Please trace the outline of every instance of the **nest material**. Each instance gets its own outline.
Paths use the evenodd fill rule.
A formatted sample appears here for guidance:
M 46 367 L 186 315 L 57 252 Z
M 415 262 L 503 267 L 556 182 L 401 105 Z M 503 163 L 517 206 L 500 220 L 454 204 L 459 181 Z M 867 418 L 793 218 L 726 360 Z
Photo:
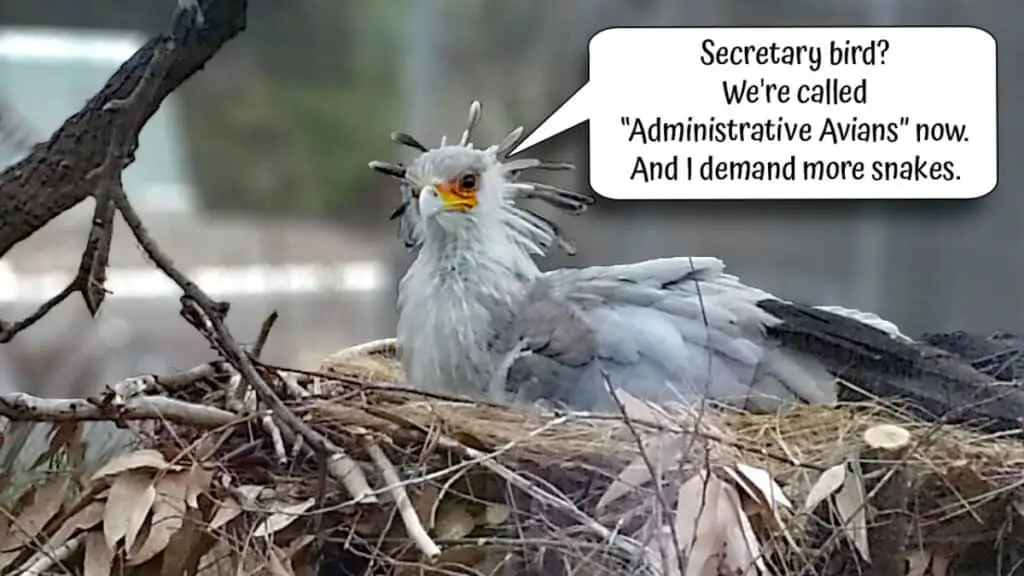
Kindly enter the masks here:
M 777 415 L 755 415 L 723 410 L 655 407 L 621 396 L 623 415 L 544 414 L 428 396 L 400 388 L 401 372 L 388 341 L 333 355 L 316 375 L 263 367 L 294 415 L 321 437 L 331 453 L 323 457 L 267 410 L 214 427 L 209 412 L 215 406 L 228 415 L 256 402 L 239 390 L 240 378 L 222 365 L 211 365 L 199 380 L 162 392 L 208 411 L 204 426 L 165 422 L 146 435 L 144 448 L 110 462 L 94 475 L 69 484 L 59 476 L 29 493 L 10 509 L 11 524 L 28 527 L 0 540 L 0 566 L 86 566 L 106 575 L 126 564 L 165 574 L 209 570 L 225 563 L 274 574 L 345 574 L 497 573 L 518 574 L 719 574 L 753 569 L 772 574 L 811 573 L 945 574 L 954 558 L 983 550 L 981 560 L 998 567 L 1021 553 L 1018 513 L 1024 446 L 1016 437 L 983 436 L 963 429 L 920 423 L 878 404 L 800 407 Z M 56 507 L 53 500 L 70 490 L 76 498 Z M 48 540 L 50 553 L 39 552 Z

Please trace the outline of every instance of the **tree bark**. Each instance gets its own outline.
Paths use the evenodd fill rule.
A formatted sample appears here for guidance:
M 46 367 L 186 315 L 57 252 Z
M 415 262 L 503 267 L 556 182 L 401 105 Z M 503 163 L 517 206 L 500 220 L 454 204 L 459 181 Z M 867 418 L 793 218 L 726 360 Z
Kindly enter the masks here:
M 167 96 L 206 64 L 224 44 L 245 29 L 247 0 L 205 0 L 201 2 L 205 19 L 204 24 L 177 41 L 171 53 L 171 65 L 149 101 L 145 102 L 142 115 L 123 108 L 103 109 L 109 102 L 127 98 L 139 83 L 153 56 L 155 46 L 170 32 L 150 40 L 119 68 L 98 93 L 88 100 L 82 109 L 67 119 L 48 141 L 37 145 L 28 156 L 0 173 L 0 257 L 58 216 L 94 193 L 93 186 L 83 185 L 87 175 L 102 165 L 108 154 L 113 136 L 119 128 L 129 135 L 133 141 Z M 167 1 L 168 21 L 175 5 Z

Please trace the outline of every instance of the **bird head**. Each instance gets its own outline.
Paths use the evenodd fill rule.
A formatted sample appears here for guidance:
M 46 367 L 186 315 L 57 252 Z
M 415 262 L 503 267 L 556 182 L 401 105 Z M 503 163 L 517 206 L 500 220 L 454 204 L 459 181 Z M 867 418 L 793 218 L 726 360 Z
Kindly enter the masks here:
M 435 223 L 446 229 L 461 226 L 472 220 L 479 221 L 491 218 L 500 219 L 504 206 L 502 192 L 506 182 L 495 156 L 485 150 L 478 150 L 462 146 L 445 146 L 421 154 L 409 167 L 406 173 L 413 195 L 417 200 L 420 218 L 424 225 Z M 495 225 L 503 225 L 499 220 Z
M 573 214 L 582 213 L 593 201 L 593 197 L 544 184 L 519 181 L 519 176 L 526 170 L 572 170 L 569 164 L 545 162 L 533 159 L 508 159 L 506 155 L 520 139 L 523 133 L 523 127 L 516 128 L 498 144 L 482 149 L 475 148 L 470 139 L 482 116 L 482 106 L 474 101 L 470 107 L 468 123 L 458 144 L 449 145 L 445 137 L 438 148 L 429 149 L 412 136 L 403 132 L 392 132 L 391 141 L 417 150 L 420 154 L 407 166 L 376 161 L 369 164 L 372 169 L 397 179 L 401 182 L 402 202 L 392 215 L 392 219 L 399 219 L 399 234 L 409 249 L 420 246 L 429 228 L 451 231 L 470 226 L 497 226 L 510 236 L 513 243 L 533 255 L 544 255 L 552 243 L 557 243 L 569 253 L 574 253 L 574 247 L 561 233 L 557 225 L 533 211 L 516 204 L 520 199 L 536 199 Z

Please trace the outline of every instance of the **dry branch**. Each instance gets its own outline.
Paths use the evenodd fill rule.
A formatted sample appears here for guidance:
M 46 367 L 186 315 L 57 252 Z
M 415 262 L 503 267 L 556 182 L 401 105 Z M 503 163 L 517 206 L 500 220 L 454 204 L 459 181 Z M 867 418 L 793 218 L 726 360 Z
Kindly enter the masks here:
M 4 342 L 34 323 L 74 292 L 81 292 L 93 313 L 102 301 L 102 289 L 113 207 L 121 214 L 139 244 L 153 263 L 183 290 L 182 313 L 241 375 L 244 387 L 253 389 L 276 417 L 343 475 L 339 479 L 355 499 L 368 498 L 371 491 L 359 468 L 347 460 L 343 451 L 292 413 L 259 374 L 249 356 L 237 342 L 223 322 L 229 305 L 213 301 L 201 288 L 183 274 L 149 234 L 121 187 L 121 172 L 131 162 L 140 130 L 158 108 L 162 99 L 207 62 L 225 42 L 244 29 L 247 0 L 210 0 L 199 4 L 201 11 L 195 23 L 186 23 L 182 16 L 195 2 L 182 3 L 174 23 L 174 31 L 154 38 L 126 62 L 82 111 L 68 119 L 46 144 L 0 175 L 0 220 L 6 220 L 0 228 L 0 255 L 68 209 L 91 195 L 97 202 L 96 217 L 78 275 L 68 287 L 23 321 L 5 326 L 0 338 Z M 132 406 L 132 413 L 155 414 L 150 402 L 143 406 Z M 55 412 L 64 416 L 79 406 L 71 405 Z M 90 410 L 93 416 L 103 415 L 102 411 Z M 267 427 L 276 429 L 276 423 L 270 420 Z
M 120 189 L 120 173 L 133 159 L 139 133 L 167 96 L 204 65 L 225 43 L 244 30 L 247 0 L 208 0 L 202 3 L 202 24 L 195 28 L 184 26 L 181 17 L 176 20 L 175 30 L 152 39 L 122 65 L 98 93 L 87 101 L 83 109 L 68 118 L 47 142 L 36 146 L 28 156 L 0 173 L 0 256 L 66 211 L 91 196 L 97 201 L 93 222 L 77 275 L 66 288 L 46 302 L 34 313 L 19 322 L 1 324 L 0 342 L 5 342 L 46 315 L 51 309 L 75 292 L 82 294 L 90 311 L 95 313 L 103 299 L 103 287 L 113 221 L 112 188 Z
M 912 438 L 908 431 L 899 426 L 883 424 L 870 428 L 863 433 L 866 449 L 861 460 L 867 474 L 873 469 L 884 475 L 886 470 L 893 469 L 891 476 L 879 487 L 872 503 L 874 510 L 874 521 L 868 532 L 869 547 L 872 552 L 873 564 L 864 572 L 869 576 L 902 576 L 904 572 L 910 513 L 908 509 L 910 481 L 904 459 L 913 445 Z
M 169 55 L 170 60 L 167 72 L 152 90 L 152 98 L 139 103 L 140 109 L 106 109 L 110 102 L 127 98 L 138 86 L 150 65 L 157 48 L 171 37 L 168 32 L 151 40 L 126 62 L 119 69 L 97 94 L 87 101 L 83 109 L 69 118 L 51 137 L 49 141 L 36 147 L 32 153 L 0 174 L 0 256 L 53 219 L 91 195 L 94 191 L 81 185 L 87 175 L 105 163 L 116 130 L 124 130 L 135 138 L 166 97 L 206 64 L 225 44 L 245 28 L 246 0 L 206 0 L 201 3 L 205 18 L 202 28 L 175 44 Z
M 256 392 L 260 400 L 272 411 L 274 416 L 318 454 L 331 462 L 332 477 L 341 483 L 355 500 L 373 499 L 372 490 L 359 467 L 346 455 L 344 450 L 305 423 L 288 408 L 258 372 L 253 361 L 247 352 L 243 350 L 226 325 L 225 318 L 229 308 L 228 304 L 215 301 L 175 266 L 172 260 L 154 241 L 122 190 L 116 190 L 114 196 L 114 202 L 140 246 L 152 262 L 185 293 L 181 298 L 182 316 L 200 332 L 230 365 L 239 372 L 245 384 Z
M 239 415 L 215 407 L 184 402 L 173 398 L 155 396 L 132 398 L 119 405 L 103 405 L 84 399 L 53 399 L 41 398 L 23 393 L 0 395 L 0 415 L 14 421 L 55 422 L 99 421 L 164 420 L 171 423 L 206 428 L 213 428 L 232 424 L 240 420 Z

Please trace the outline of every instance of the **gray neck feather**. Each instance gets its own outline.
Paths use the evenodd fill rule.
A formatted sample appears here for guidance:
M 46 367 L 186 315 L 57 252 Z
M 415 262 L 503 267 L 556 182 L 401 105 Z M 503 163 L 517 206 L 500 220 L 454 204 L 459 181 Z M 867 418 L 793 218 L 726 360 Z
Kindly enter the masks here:
M 399 316 L 397 336 L 409 384 L 422 388 L 486 399 L 489 377 L 502 353 L 490 350 L 494 325 L 506 326 L 517 302 L 528 288 L 529 282 L 540 273 L 536 264 L 500 223 L 488 223 L 485 210 L 477 214 L 441 215 L 454 217 L 451 222 L 426 221 L 424 240 L 417 257 L 400 283 L 398 300 Z

